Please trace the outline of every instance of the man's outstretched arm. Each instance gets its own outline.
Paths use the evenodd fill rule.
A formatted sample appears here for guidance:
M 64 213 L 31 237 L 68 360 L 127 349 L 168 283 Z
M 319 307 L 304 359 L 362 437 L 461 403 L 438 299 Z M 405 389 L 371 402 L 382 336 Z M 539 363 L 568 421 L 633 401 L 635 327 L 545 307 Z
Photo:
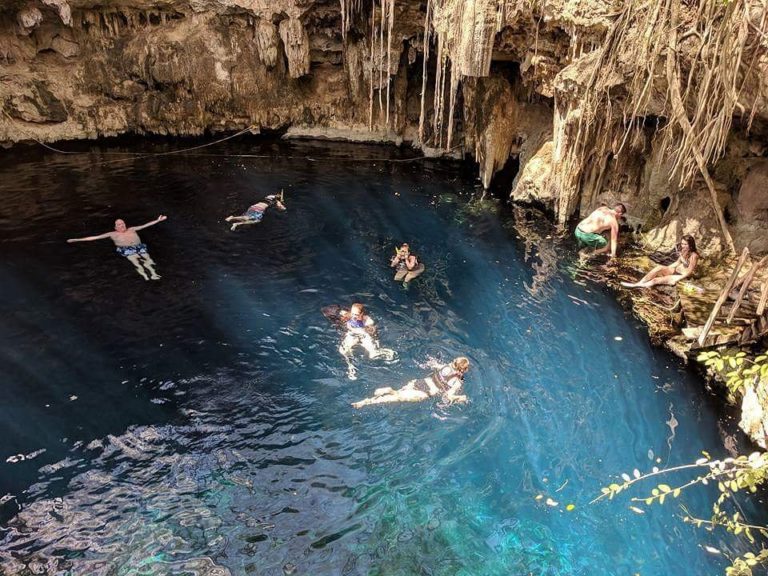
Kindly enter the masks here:
M 133 230 L 137 231 L 151 226 L 163 221 L 167 219 L 167 216 L 161 214 L 158 218 L 152 221 L 146 223 L 142 225 L 132 227 Z
M 103 234 L 92 236 L 77 238 L 67 239 L 67 243 L 79 242 L 90 241 L 102 239 L 110 238 L 113 232 L 108 232 Z

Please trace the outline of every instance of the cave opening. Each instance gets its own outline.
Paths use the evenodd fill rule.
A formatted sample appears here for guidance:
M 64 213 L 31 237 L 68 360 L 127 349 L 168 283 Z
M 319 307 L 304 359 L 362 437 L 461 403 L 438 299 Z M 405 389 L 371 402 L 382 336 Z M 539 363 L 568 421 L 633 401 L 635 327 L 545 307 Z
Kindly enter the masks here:
M 519 159 L 519 155 L 514 154 L 509 157 L 504 165 L 494 176 L 488 190 L 493 197 L 504 200 L 508 199 L 512 189 L 514 181 L 518 174 L 520 166 Z
M 660 210 L 664 215 L 667 211 L 671 203 L 671 199 L 668 195 L 660 200 L 659 205 Z

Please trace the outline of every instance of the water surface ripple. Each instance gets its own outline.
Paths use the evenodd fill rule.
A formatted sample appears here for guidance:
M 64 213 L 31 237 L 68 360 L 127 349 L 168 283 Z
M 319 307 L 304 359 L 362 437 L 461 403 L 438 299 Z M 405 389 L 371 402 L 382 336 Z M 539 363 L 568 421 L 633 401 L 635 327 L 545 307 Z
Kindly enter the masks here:
M 60 156 L 22 148 L 4 152 L 0 175 L 0 360 L 2 390 L 0 571 L 4 574 L 141 575 L 339 574 L 350 575 L 622 575 L 717 574 L 726 564 L 725 556 L 707 554 L 704 544 L 732 555 L 747 548 L 744 542 L 683 525 L 677 503 L 636 516 L 627 497 L 594 505 L 587 504 L 618 473 L 695 460 L 703 448 L 724 456 L 723 437 L 734 432 L 718 419 L 698 380 L 668 355 L 649 346 L 645 332 L 598 286 L 573 281 L 570 246 L 527 212 L 473 199 L 475 183 L 445 164 L 350 161 L 396 153 L 376 148 L 242 142 L 210 150 L 217 155 L 117 159 L 104 151 L 162 149 L 163 143 L 80 145 L 86 156 Z M 474 365 L 466 381 L 470 405 L 446 409 L 432 403 L 353 410 L 349 405 L 380 386 L 400 384 L 422 373 L 430 358 L 447 359 L 465 353 Z M 350 382 L 337 350 L 339 335 L 320 313 L 323 306 L 363 301 L 379 324 L 382 344 L 399 352 L 398 363 L 358 360 L 360 379 Z M 107 241 L 69 245 L 63 239 L 108 231 L 117 215 L 136 225 L 163 213 L 168 221 L 141 232 L 164 278 L 156 283 L 142 281 Z M 289 211 L 232 234 L 222 218 L 283 187 Z M 392 281 L 387 262 L 396 243 L 409 240 L 428 268 L 407 293 Z M 714 490 L 703 489 L 680 498 L 691 511 L 705 516 Z M 225 157 L 224 152 L 267 154 L 273 158 Z M 673 436 L 667 422 L 672 414 L 679 423 Z

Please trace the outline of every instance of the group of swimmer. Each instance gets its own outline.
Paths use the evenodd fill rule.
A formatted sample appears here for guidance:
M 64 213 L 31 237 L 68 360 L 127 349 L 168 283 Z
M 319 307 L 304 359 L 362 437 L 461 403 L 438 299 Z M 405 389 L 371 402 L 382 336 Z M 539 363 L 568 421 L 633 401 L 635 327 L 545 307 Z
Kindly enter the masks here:
M 373 404 L 395 402 L 415 402 L 441 395 L 445 404 L 467 402 L 467 397 L 461 393 L 464 375 L 469 370 L 469 360 L 464 357 L 458 357 L 448 364 L 436 367 L 432 374 L 420 380 L 412 380 L 399 390 L 387 387 L 376 390 L 373 396 L 352 404 L 357 408 Z M 337 310 L 334 318 L 345 331 L 338 350 L 347 362 L 348 376 L 351 380 L 357 379 L 357 371 L 352 361 L 354 349 L 359 346 L 365 350 L 371 359 L 382 358 L 391 362 L 396 356 L 394 350 L 380 347 L 374 322 L 361 303 L 354 303 L 349 310 Z M 168 216 L 160 215 L 156 219 L 139 226 L 128 227 L 122 219 L 115 220 L 114 230 L 98 235 L 68 239 L 68 243 L 90 241 L 110 238 L 115 245 L 117 253 L 131 262 L 140 276 L 146 280 L 158 280 L 162 277 L 157 273 L 154 262 L 150 256 L 146 245 L 140 239 L 138 231 L 166 220 Z M 411 252 L 408 244 L 404 243 L 396 249 L 389 266 L 395 269 L 394 281 L 401 282 L 406 289 L 410 282 L 425 272 L 425 265 Z M 267 195 L 263 200 L 251 205 L 241 216 L 231 215 L 224 220 L 232 223 L 230 230 L 234 231 L 240 226 L 260 223 L 270 206 L 285 212 L 284 196 Z
M 388 387 L 376 389 L 373 396 L 351 404 L 356 408 L 376 404 L 398 402 L 416 402 L 440 395 L 446 404 L 467 402 L 467 397 L 462 392 L 464 377 L 469 369 L 469 360 L 464 357 L 458 357 L 446 364 L 437 366 L 431 374 L 421 379 L 412 380 L 398 390 Z M 352 360 L 355 348 L 359 346 L 366 351 L 370 359 L 394 360 L 396 352 L 380 346 L 374 321 L 366 312 L 362 303 L 353 303 L 348 310 L 341 310 L 338 306 L 324 308 L 324 313 L 345 331 L 339 349 L 347 364 L 349 380 L 357 379 L 357 371 Z M 580 253 L 581 257 L 590 257 L 610 252 L 610 259 L 616 258 L 620 225 L 627 211 L 623 203 L 617 203 L 613 208 L 601 206 L 580 222 L 574 232 L 580 245 L 593 249 L 592 254 Z M 110 238 L 118 253 L 132 263 L 139 275 L 146 280 L 160 280 L 160 276 L 145 244 L 141 240 L 137 232 L 168 219 L 163 214 L 156 219 L 139 226 L 128 227 L 122 219 L 115 220 L 114 230 L 99 235 L 68 239 L 70 243 Z M 639 281 L 633 283 L 621 282 L 625 286 L 631 288 L 646 288 L 658 285 L 673 285 L 692 274 L 699 260 L 695 240 L 689 235 L 684 235 L 680 244 L 679 257 L 670 265 L 655 267 Z M 408 243 L 402 243 L 390 261 L 390 267 L 395 269 L 394 280 L 406 286 L 425 271 L 425 265 L 411 252 Z M 232 232 L 241 226 L 259 223 L 271 206 L 285 212 L 284 196 L 268 195 L 251 206 L 241 216 L 230 215 L 224 220 L 231 223 Z
M 620 223 L 627 211 L 623 203 L 618 203 L 612 208 L 603 205 L 595 210 L 578 224 L 575 230 L 575 236 L 580 245 L 594 249 L 590 254 L 583 252 L 579 254 L 582 258 L 595 256 L 610 251 L 610 259 L 615 258 L 617 252 Z M 673 286 L 681 280 L 688 278 L 692 275 L 697 265 L 699 257 L 695 241 L 691 235 L 684 235 L 678 246 L 678 258 L 670 265 L 657 265 L 637 282 L 621 282 L 622 286 L 629 288 L 648 288 L 659 285 Z M 607 234 L 611 240 L 606 238 Z

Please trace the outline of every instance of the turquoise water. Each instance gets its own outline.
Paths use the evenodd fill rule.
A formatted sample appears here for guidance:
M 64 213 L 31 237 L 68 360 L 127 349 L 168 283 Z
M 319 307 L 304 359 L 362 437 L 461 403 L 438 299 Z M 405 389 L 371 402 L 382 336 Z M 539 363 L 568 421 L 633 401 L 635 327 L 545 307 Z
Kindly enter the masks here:
M 630 510 L 630 496 L 592 505 L 588 503 L 621 473 L 693 461 L 703 449 L 724 457 L 724 443 L 740 442 L 732 423 L 722 420 L 699 380 L 665 352 L 649 347 L 645 331 L 600 286 L 574 278 L 572 246 L 530 212 L 475 198 L 476 183 L 453 164 L 381 161 L 398 155 L 387 149 L 243 142 L 205 150 L 206 155 L 129 158 L 104 154 L 163 145 L 149 143 L 88 148 L 90 155 L 64 156 L 22 149 L 5 152 L 0 174 L 1 314 L 0 495 L 0 565 L 4 574 L 119 574 L 624 575 L 717 574 L 747 544 L 723 534 L 696 530 L 680 521 L 680 503 L 704 518 L 715 491 L 705 488 L 640 516 Z M 352 409 L 349 404 L 386 385 L 397 386 L 426 372 L 429 359 L 449 359 L 463 353 L 473 362 L 465 383 L 470 405 L 445 408 L 432 403 Z M 322 306 L 363 301 L 379 325 L 382 345 L 398 350 L 397 363 L 356 359 L 360 379 L 351 382 L 337 349 L 340 336 L 321 314 Z M 117 215 L 136 225 L 163 213 L 170 219 L 141 233 L 164 279 L 143 281 L 106 241 L 68 245 L 64 238 L 108 231 Z M 262 224 L 230 233 L 222 218 L 283 187 L 289 211 L 268 212 Z M 409 241 L 428 269 L 406 292 L 393 281 L 387 264 L 396 242 Z M 267 157 L 224 157 L 224 152 Z

